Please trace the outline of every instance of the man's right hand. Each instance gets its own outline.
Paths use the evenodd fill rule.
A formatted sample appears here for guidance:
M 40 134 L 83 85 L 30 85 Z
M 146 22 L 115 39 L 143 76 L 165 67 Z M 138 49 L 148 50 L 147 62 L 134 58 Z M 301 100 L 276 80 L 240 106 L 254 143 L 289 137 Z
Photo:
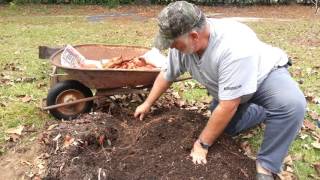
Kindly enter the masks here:
M 147 103 L 149 102 L 144 102 L 144 103 L 138 106 L 135 111 L 134 116 L 135 118 L 139 118 L 140 120 L 144 120 L 143 119 L 150 110 L 151 108 L 151 104 Z
M 135 117 L 140 119 L 142 121 L 145 116 L 150 110 L 153 103 L 169 88 L 172 83 L 165 80 L 164 77 L 163 71 L 161 71 L 157 77 L 149 94 L 147 98 L 144 103 L 137 107 L 135 112 L 134 115 Z

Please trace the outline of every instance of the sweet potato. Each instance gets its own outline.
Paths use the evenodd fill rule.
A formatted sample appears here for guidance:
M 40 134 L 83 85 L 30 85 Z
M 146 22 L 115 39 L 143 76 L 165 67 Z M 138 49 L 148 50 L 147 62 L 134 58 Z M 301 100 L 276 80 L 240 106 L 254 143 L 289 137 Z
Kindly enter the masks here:
M 147 63 L 144 58 L 140 57 L 136 57 L 129 59 L 123 59 L 123 57 L 121 56 L 119 57 L 117 57 L 110 60 L 107 64 L 103 65 L 103 68 L 107 68 L 124 69 L 140 69 L 149 70 L 155 68 L 153 65 Z

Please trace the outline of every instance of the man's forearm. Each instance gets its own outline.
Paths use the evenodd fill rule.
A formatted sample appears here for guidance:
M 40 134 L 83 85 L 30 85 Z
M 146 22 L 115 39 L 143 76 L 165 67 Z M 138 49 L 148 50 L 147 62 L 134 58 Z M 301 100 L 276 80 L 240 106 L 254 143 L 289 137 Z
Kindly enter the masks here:
M 211 116 L 206 126 L 203 130 L 199 137 L 202 141 L 208 144 L 212 144 L 219 136 L 224 130 L 234 115 L 237 109 L 237 106 L 235 106 L 231 108 L 224 108 L 220 105 L 218 105 L 211 115 Z
M 164 73 L 162 72 L 160 72 L 156 79 L 152 88 L 145 102 L 151 105 L 169 88 L 172 83 L 164 79 Z

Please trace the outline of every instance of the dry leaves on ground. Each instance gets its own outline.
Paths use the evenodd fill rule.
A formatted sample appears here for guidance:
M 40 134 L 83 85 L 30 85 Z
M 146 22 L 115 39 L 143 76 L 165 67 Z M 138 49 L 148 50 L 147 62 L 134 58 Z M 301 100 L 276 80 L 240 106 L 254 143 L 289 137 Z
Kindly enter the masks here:
M 22 132 L 24 128 L 25 127 L 21 125 L 19 126 L 14 128 L 10 128 L 5 131 L 9 136 L 6 137 L 5 140 L 10 141 L 17 142 L 20 138 L 20 137 L 22 134 Z

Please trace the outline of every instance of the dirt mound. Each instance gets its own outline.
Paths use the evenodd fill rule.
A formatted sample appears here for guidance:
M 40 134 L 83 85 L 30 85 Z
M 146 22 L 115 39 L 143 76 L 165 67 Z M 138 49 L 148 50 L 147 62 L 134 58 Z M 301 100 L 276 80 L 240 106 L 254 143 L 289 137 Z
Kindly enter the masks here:
M 98 113 L 91 115 L 86 115 L 76 121 L 64 122 L 60 123 L 43 134 L 42 140 L 46 143 L 46 151 L 49 155 L 47 174 L 45 179 L 115 179 L 119 180 L 124 179 L 253 179 L 255 170 L 255 163 L 240 152 L 238 144 L 231 138 L 226 136 L 222 136 L 209 151 L 207 165 L 194 165 L 189 156 L 190 151 L 194 142 L 205 125 L 207 118 L 197 113 L 178 109 L 163 109 L 155 112 L 143 122 L 134 119 L 131 112 L 119 112 L 118 115 L 112 116 L 105 113 Z

